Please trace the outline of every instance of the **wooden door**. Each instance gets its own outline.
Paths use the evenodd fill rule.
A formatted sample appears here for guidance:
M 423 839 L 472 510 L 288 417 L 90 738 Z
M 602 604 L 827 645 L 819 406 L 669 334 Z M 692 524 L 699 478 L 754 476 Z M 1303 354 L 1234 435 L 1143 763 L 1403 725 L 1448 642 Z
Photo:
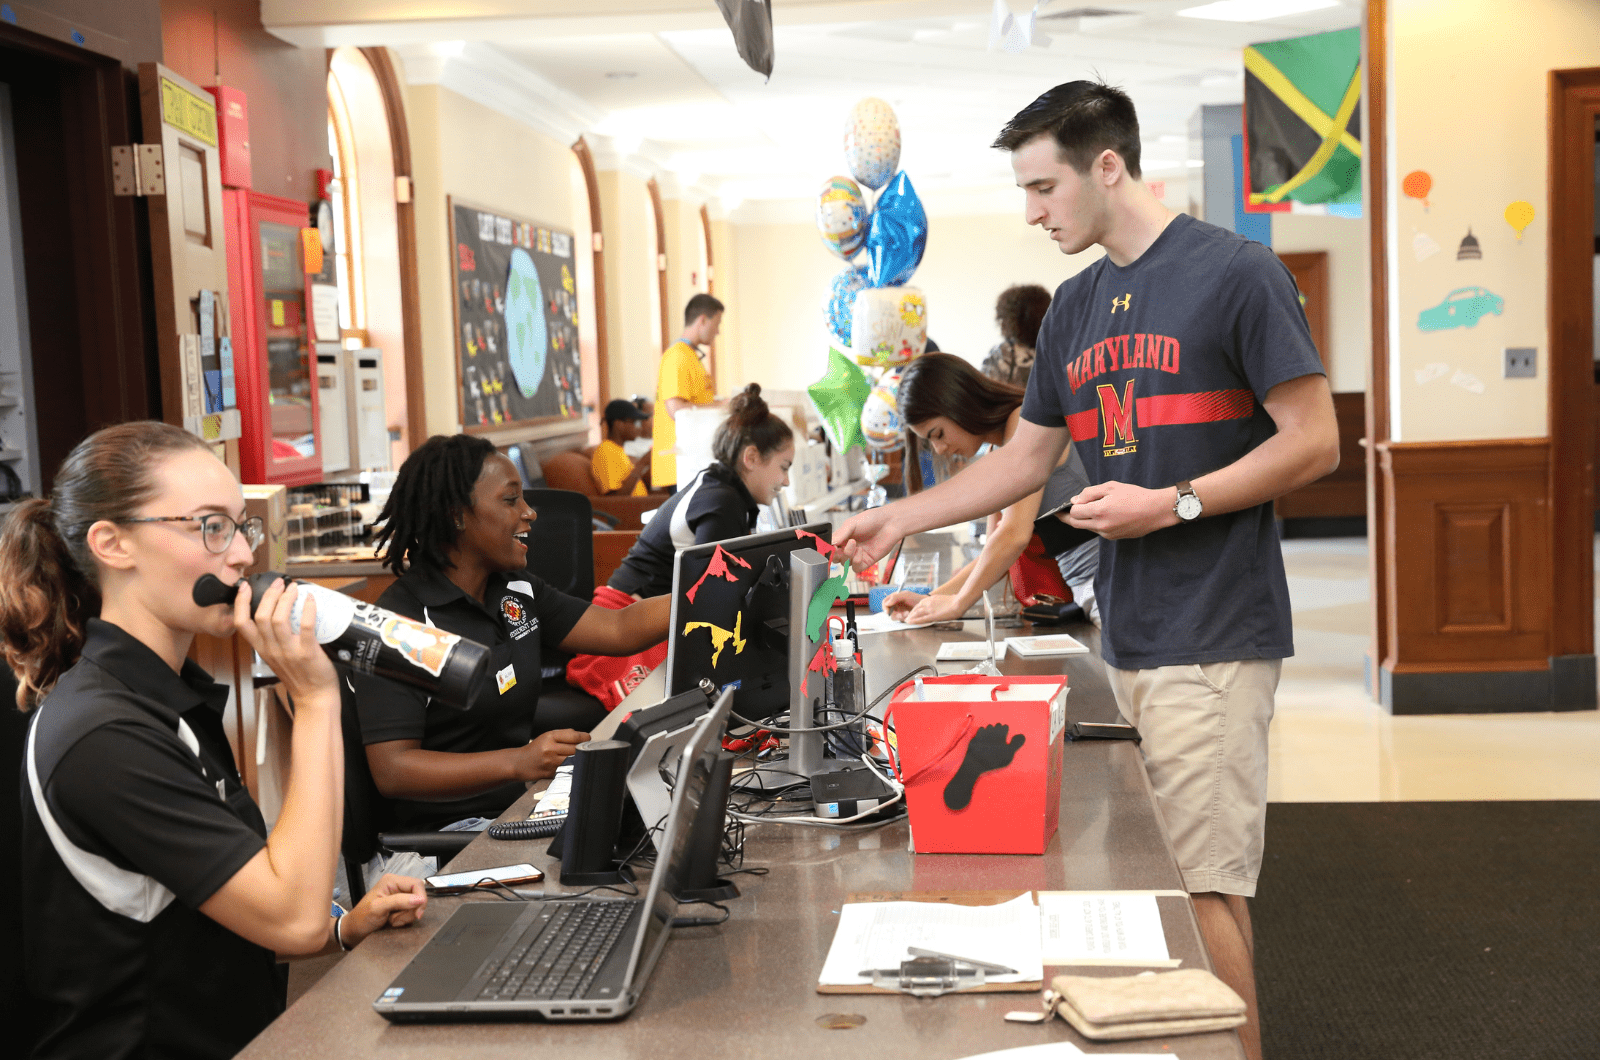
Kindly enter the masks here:
M 1312 337 L 1326 371 L 1329 366 L 1329 292 L 1328 255 L 1326 251 L 1286 253 L 1278 255 L 1295 279 Z

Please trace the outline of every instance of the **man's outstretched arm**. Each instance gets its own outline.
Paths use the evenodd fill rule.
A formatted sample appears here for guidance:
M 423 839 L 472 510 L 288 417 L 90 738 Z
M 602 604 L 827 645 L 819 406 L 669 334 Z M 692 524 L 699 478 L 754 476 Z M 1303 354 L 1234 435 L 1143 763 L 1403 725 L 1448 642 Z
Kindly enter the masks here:
M 864 566 L 884 556 L 904 536 L 992 514 L 1043 487 L 1069 441 L 1065 427 L 1045 428 L 1022 418 L 1011 440 L 949 481 L 895 503 L 858 514 L 837 528 L 832 539 L 857 566 Z

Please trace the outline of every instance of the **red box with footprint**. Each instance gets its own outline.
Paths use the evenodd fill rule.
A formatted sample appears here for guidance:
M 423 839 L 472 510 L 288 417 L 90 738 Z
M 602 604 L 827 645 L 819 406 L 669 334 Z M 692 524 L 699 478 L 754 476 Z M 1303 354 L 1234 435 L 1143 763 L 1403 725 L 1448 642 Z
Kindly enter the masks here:
M 893 749 L 895 773 L 905 786 L 913 844 L 916 853 L 1042 854 L 1058 826 L 1067 682 L 1066 676 L 995 677 L 962 673 L 905 684 L 894 693 L 887 719 L 894 727 Z

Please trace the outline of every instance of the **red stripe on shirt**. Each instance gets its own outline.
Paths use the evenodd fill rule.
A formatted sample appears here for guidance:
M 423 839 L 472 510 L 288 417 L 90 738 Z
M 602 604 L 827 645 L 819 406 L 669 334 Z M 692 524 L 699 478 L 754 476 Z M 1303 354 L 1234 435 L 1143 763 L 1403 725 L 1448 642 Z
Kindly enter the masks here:
M 1099 435 L 1099 409 L 1089 409 L 1089 410 L 1065 416 L 1070 435 L 1074 442 L 1080 442 L 1093 439 Z
M 1254 394 L 1248 389 L 1239 389 L 1188 394 L 1151 396 L 1137 399 L 1137 424 L 1141 427 L 1215 422 L 1247 418 L 1254 414 L 1255 404 Z

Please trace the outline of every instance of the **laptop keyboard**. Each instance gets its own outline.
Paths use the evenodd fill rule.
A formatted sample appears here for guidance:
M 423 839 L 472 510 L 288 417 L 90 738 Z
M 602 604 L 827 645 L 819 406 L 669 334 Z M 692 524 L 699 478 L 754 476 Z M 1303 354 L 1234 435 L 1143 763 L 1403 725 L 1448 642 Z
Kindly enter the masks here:
M 639 902 L 632 900 L 606 900 L 600 901 L 557 905 L 548 921 L 529 926 L 489 977 L 478 999 L 508 1001 L 570 1000 L 584 997 Z

